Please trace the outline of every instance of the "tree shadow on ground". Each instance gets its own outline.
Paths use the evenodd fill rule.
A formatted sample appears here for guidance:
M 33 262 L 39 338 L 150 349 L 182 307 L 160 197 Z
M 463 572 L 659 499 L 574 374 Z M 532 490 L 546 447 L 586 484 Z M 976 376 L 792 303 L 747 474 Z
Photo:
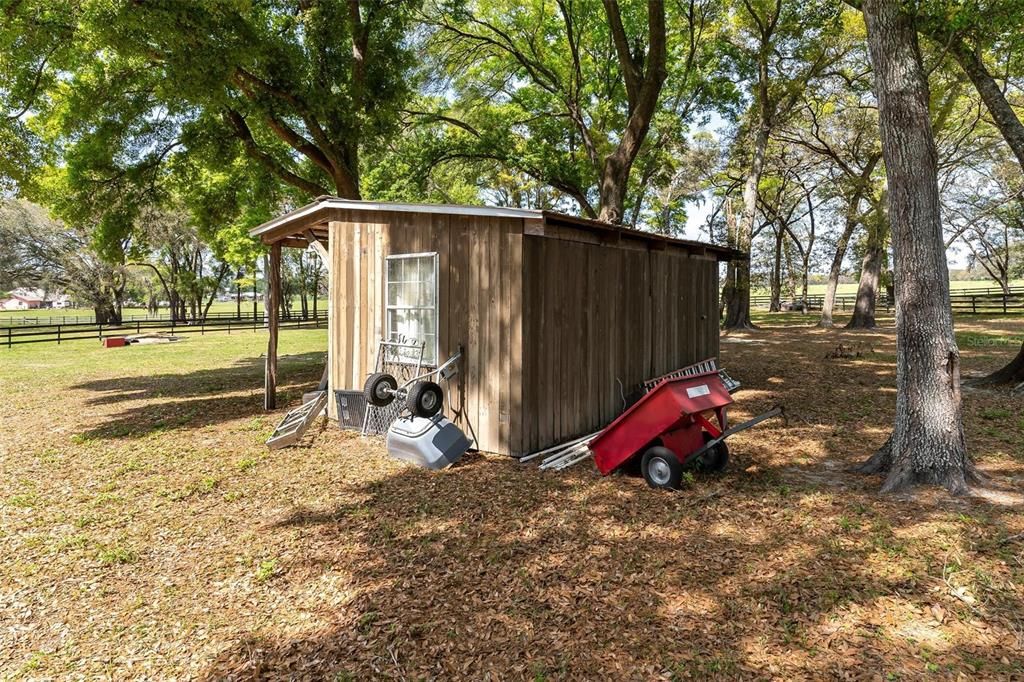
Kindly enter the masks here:
M 929 659 L 952 670 L 958 663 L 928 614 L 901 611 L 906 602 L 935 601 L 923 576 L 942 576 L 942 567 L 916 562 L 909 544 L 917 529 L 945 518 L 943 509 L 923 508 L 900 514 L 881 513 L 870 506 L 870 481 L 852 476 L 846 483 L 857 499 L 849 520 L 813 522 L 814 513 L 834 515 L 837 503 L 826 486 L 792 477 L 787 470 L 768 468 L 751 477 L 740 472 L 700 479 L 693 488 L 676 494 L 650 490 L 640 480 L 618 475 L 603 480 L 587 470 L 547 476 L 533 467 L 490 458 L 437 474 L 414 469 L 339 491 L 342 503 L 322 508 L 296 508 L 264 527 L 264 533 L 300 533 L 305 551 L 282 571 L 307 586 L 332 576 L 345 582 L 348 600 L 324 607 L 322 628 L 291 637 L 256 631 L 227 650 L 204 672 L 203 679 L 322 678 L 543 678 L 616 679 L 665 676 L 730 679 L 745 677 L 832 677 L 865 671 L 903 675 L 924 672 L 913 643 L 885 643 L 904 626 L 931 636 Z M 1004 645 L 979 643 L 973 652 L 994 674 L 1011 670 L 997 661 L 1013 652 Z M 890 599 L 906 622 L 886 623 L 867 613 Z
M 74 385 L 73 389 L 94 392 L 100 394 L 86 400 L 86 405 L 115 407 L 123 403 L 131 403 L 130 407 L 114 413 L 102 415 L 101 421 L 84 430 L 81 436 L 91 439 L 138 438 L 155 432 L 171 429 L 192 429 L 267 413 L 263 406 L 263 358 L 245 358 L 224 369 L 206 369 L 183 373 L 168 373 L 89 381 Z M 298 401 L 302 393 L 316 387 L 323 371 L 324 353 L 312 352 L 302 354 L 282 356 L 279 360 L 278 404 L 285 408 Z
M 169 373 L 120 377 L 86 381 L 72 386 L 72 389 L 88 391 L 97 394 L 85 402 L 90 405 L 116 404 L 128 400 L 143 400 L 159 398 L 190 398 L 248 389 L 261 389 L 264 381 L 264 356 L 238 359 L 229 366 L 183 373 Z M 321 373 L 327 356 L 325 352 L 310 352 L 300 354 L 284 355 L 279 358 L 279 375 L 287 377 L 311 375 L 316 367 Z
M 738 436 L 729 473 L 703 478 L 678 495 L 650 490 L 634 477 L 601 478 L 585 466 L 558 475 L 493 457 L 439 474 L 412 469 L 337 488 L 338 503 L 294 507 L 259 530 L 263 536 L 301 537 L 302 552 L 283 565 L 280 589 L 315 595 L 320 584 L 341 585 L 316 610 L 317 627 L 297 632 L 254 630 L 223 651 L 202 674 L 202 679 L 319 678 L 629 679 L 650 678 L 914 678 L 932 673 L 1000 678 L 1021 674 L 1022 599 L 1013 586 L 1012 559 L 1021 560 L 1009 529 L 1019 524 L 1019 510 L 927 491 L 922 497 L 879 498 L 879 481 L 844 471 L 884 441 L 893 403 L 894 367 L 885 348 L 855 360 L 830 362 L 820 358 L 850 333 L 824 332 L 809 342 L 803 330 L 798 344 L 759 334 L 764 343 L 734 346 L 735 374 L 749 388 L 735 408 L 734 422 L 757 413 L 781 398 L 792 406 L 790 425 Z M 958 578 L 974 592 L 964 598 Z M 989 594 L 987 585 L 1010 585 Z

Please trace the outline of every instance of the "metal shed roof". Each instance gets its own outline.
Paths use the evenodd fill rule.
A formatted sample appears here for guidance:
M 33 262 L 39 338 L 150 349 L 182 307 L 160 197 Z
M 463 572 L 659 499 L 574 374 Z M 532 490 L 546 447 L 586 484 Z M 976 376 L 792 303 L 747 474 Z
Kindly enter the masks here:
M 341 210 L 394 212 L 515 218 L 559 225 L 650 242 L 659 245 L 670 244 L 693 249 L 697 248 L 714 253 L 719 261 L 730 260 L 743 257 L 741 253 L 728 247 L 691 240 L 680 239 L 595 220 L 577 217 L 547 210 L 504 207 L 439 204 L 382 202 L 345 199 L 332 196 L 321 196 L 311 203 L 284 214 L 251 230 L 250 235 L 260 237 L 266 244 L 303 233 L 330 220 L 329 212 Z

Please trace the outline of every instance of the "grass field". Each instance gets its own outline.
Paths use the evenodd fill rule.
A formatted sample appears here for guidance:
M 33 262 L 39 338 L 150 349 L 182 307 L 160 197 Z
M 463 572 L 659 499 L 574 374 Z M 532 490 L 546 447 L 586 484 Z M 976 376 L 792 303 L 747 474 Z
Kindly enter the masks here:
M 291 331 L 281 335 L 282 409 L 270 415 L 261 410 L 263 333 L 192 337 L 179 344 L 103 350 L 94 341 L 0 350 L 0 557 L 0 678 L 7 679 L 780 679 L 1017 679 L 1024 674 L 1024 404 L 1004 394 L 976 391 L 964 394 L 968 443 L 993 488 L 960 500 L 930 489 L 896 499 L 878 496 L 879 480 L 845 473 L 884 441 L 895 398 L 893 330 L 851 333 L 795 327 L 786 316 L 762 315 L 760 331 L 723 336 L 722 361 L 745 384 L 730 415 L 738 421 L 781 401 L 789 417 L 734 436 L 730 468 L 720 476 L 698 476 L 680 493 L 655 492 L 631 476 L 600 477 L 588 463 L 559 474 L 490 455 L 472 455 L 448 471 L 428 473 L 389 460 L 380 444 L 325 425 L 296 447 L 269 453 L 262 444 L 278 419 L 321 376 L 325 331 Z M 986 372 L 1012 356 L 1024 330 L 1019 320 L 959 322 L 965 373 Z M 861 354 L 851 361 L 823 359 L 841 341 Z

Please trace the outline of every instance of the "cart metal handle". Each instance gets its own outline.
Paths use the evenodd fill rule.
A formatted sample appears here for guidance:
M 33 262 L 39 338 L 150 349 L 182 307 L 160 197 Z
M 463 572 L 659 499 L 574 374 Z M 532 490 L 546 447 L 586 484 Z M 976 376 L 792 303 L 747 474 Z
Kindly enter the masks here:
M 404 383 L 398 390 L 407 389 L 417 382 L 428 377 L 436 376 L 440 377 L 450 367 L 457 363 L 461 357 L 463 351 L 460 345 L 458 351 L 442 364 L 438 367 L 413 378 Z
M 717 438 L 710 440 L 688 457 L 687 461 L 693 460 L 723 441 L 728 437 L 752 427 L 766 420 L 777 416 L 784 415 L 784 406 L 778 405 L 768 411 L 749 420 L 736 425 L 726 430 Z

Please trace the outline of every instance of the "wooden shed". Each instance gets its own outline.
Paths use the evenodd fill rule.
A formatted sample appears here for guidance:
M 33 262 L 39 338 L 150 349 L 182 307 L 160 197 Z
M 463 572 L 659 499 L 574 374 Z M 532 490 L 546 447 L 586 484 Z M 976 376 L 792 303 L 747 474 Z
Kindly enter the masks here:
M 450 398 L 477 437 L 478 449 L 517 456 L 595 430 L 620 413 L 624 397 L 642 381 L 719 353 L 719 263 L 737 254 L 721 246 L 676 239 L 542 210 L 472 206 L 380 203 L 323 197 L 251 231 L 272 248 L 268 295 L 272 306 L 278 297 L 281 247 L 316 248 L 329 265 L 328 389 L 359 389 L 373 368 L 378 339 L 403 335 L 426 342 L 425 359 L 432 364 L 444 360 L 461 345 L 465 353 Z M 267 358 L 267 406 L 275 406 L 277 328 L 272 323 Z

